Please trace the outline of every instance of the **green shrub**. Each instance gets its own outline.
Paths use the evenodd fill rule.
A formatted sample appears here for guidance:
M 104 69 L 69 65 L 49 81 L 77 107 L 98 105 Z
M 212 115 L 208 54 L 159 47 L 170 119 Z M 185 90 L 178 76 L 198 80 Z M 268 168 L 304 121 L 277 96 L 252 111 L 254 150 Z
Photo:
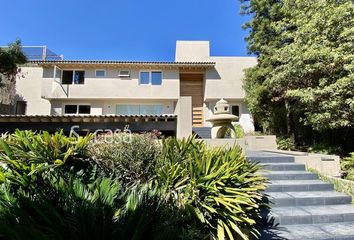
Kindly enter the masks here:
M 62 132 L 51 134 L 44 132 L 38 134 L 27 131 L 18 131 L 11 135 L 3 137 L 0 141 L 0 161 L 7 165 L 1 169 L 0 200 L 0 239 L 146 239 L 222 239 L 247 238 L 248 234 L 258 235 L 255 224 L 260 217 L 263 196 L 261 191 L 265 189 L 265 179 L 256 173 L 260 167 L 245 160 L 240 148 L 236 147 L 228 149 L 207 149 L 204 143 L 193 138 L 181 140 L 170 138 L 158 142 L 151 134 L 133 135 L 130 142 L 118 141 L 108 144 L 101 141 L 95 143 L 90 142 L 91 136 L 77 139 L 64 136 Z
M 15 133 L 6 136 L 0 139 L 0 161 L 6 165 L 6 171 L 1 167 L 0 178 L 4 182 L 6 178 L 13 183 L 22 187 L 36 187 L 35 182 L 32 181 L 39 181 L 40 176 L 45 170 L 58 168 L 64 174 L 71 169 L 76 168 L 80 171 L 85 165 L 86 169 L 90 163 L 87 158 L 86 151 L 88 144 L 92 137 L 91 135 L 78 138 L 65 136 L 61 130 L 52 135 L 45 131 L 38 133 L 30 131 L 21 131 L 17 130 Z
M 344 171 L 344 176 L 347 180 L 351 180 L 354 181 L 354 152 L 349 154 L 351 155 L 347 157 L 342 159 L 340 164 L 341 166 L 341 170 Z
M 243 155 L 240 147 L 234 147 L 230 149 L 207 149 L 202 141 L 196 141 L 192 138 L 181 140 L 171 138 L 165 140 L 163 143 L 161 166 L 156 169 L 156 177 L 154 184 L 163 189 L 166 193 L 168 198 L 173 198 L 179 207 L 185 208 L 192 212 L 204 226 L 206 236 L 212 236 L 213 239 L 222 239 L 226 238 L 231 239 L 237 238 L 248 239 L 248 232 L 258 237 L 258 232 L 255 226 L 257 219 L 260 219 L 260 211 L 263 197 L 261 191 L 265 190 L 265 179 L 256 173 L 260 168 L 256 165 L 248 162 Z
M 245 135 L 244 131 L 241 125 L 237 124 L 235 124 L 233 125 L 236 133 L 236 138 L 243 138 Z
M 290 138 L 282 137 L 277 137 L 277 139 L 276 140 L 278 149 L 283 150 L 295 150 L 296 147 L 295 146 L 294 140 Z
M 319 143 L 315 143 L 317 144 L 314 144 L 307 149 L 307 151 L 313 153 L 330 154 L 339 154 L 340 156 L 341 151 L 340 147 L 338 147 L 330 146 L 325 144 Z
M 241 125 L 237 124 L 233 124 L 234 129 L 235 133 L 235 138 L 243 138 L 245 135 L 244 131 Z M 232 137 L 234 133 L 233 133 L 231 129 L 227 129 L 226 134 L 227 137 Z
M 88 152 L 92 159 L 102 169 L 103 169 L 106 175 L 114 174 L 114 176 L 119 178 L 125 185 L 134 185 L 140 182 L 147 182 L 151 177 L 152 172 L 151 170 L 155 163 L 160 151 L 160 146 L 156 140 L 155 136 L 151 134 L 137 134 L 127 135 L 122 133 L 116 135 L 109 140 L 113 143 L 107 143 L 103 141 L 99 141 L 94 143 L 91 143 L 88 149 Z

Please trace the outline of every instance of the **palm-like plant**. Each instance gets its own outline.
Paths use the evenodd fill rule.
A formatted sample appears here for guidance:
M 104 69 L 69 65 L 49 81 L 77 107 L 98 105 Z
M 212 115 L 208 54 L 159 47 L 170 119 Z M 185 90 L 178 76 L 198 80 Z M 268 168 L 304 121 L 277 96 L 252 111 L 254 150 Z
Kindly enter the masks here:
M 157 177 L 154 182 L 158 186 L 166 190 L 168 197 L 173 197 L 179 206 L 184 207 L 192 211 L 198 219 L 208 227 L 208 232 L 214 239 L 237 238 L 248 239 L 250 233 L 255 236 L 259 234 L 257 230 L 254 226 L 260 217 L 260 211 L 263 196 L 262 192 L 265 188 L 265 179 L 256 172 L 261 168 L 255 164 L 247 162 L 238 146 L 230 149 L 207 149 L 203 143 L 199 142 L 192 138 L 182 141 L 171 139 L 165 140 L 163 147 L 163 167 L 156 168 L 156 173 Z

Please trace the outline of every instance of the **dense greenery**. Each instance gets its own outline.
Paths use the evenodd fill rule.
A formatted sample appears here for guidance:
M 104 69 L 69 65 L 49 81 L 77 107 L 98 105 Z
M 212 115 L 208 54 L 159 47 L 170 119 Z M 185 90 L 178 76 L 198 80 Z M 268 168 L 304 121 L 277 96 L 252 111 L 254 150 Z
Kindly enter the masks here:
M 262 191 L 265 187 L 265 179 L 256 173 L 260 167 L 246 161 L 239 147 L 227 149 L 207 149 L 203 142 L 193 139 L 178 140 L 171 138 L 157 141 L 152 134 L 132 135 L 129 141 L 117 141 L 110 143 L 92 141 L 92 135 L 78 139 L 64 136 L 62 132 L 51 134 L 44 132 L 36 134 L 30 131 L 17 131 L 12 134 L 3 136 L 0 140 L 0 160 L 2 164 L 0 178 L 0 239 L 240 239 L 247 239 L 252 235 L 259 236 L 255 226 L 260 217 L 260 211 L 262 207 Z
M 22 41 L 18 40 L 13 43 L 9 44 L 10 45 L 6 48 L 0 48 L 0 74 L 6 75 L 5 76 L 10 79 L 13 79 L 14 77 L 18 72 L 18 65 L 26 63 L 27 60 L 21 49 L 21 42 Z M 0 77 L 0 81 L 1 83 L 1 79 Z
M 247 39 L 249 52 L 258 56 L 258 65 L 247 70 L 244 82 L 247 103 L 256 120 L 266 131 L 294 138 L 297 144 L 311 144 L 318 142 L 329 145 L 341 146 L 347 152 L 354 148 L 354 144 L 347 142 L 354 137 L 354 62 L 354 5 L 352 0 L 324 0 L 314 1 L 292 0 L 241 0 L 243 4 L 243 14 L 250 14 L 253 18 L 245 26 L 250 32 Z
M 21 73 L 21 68 L 18 68 L 18 65 L 24 64 L 27 60 L 26 57 L 21 50 L 21 44 L 19 40 L 4 48 L 0 48 L 0 114 L 13 114 L 16 95 L 16 78 L 24 76 Z

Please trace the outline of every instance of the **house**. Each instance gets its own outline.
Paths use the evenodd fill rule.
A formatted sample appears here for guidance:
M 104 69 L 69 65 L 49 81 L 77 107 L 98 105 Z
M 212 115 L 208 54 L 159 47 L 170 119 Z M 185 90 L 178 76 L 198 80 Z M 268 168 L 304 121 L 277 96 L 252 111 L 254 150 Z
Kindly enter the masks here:
M 210 56 L 209 41 L 177 41 L 176 45 L 175 62 L 106 61 L 84 60 L 34 60 L 21 67 L 24 76 L 17 80 L 17 116 L 4 115 L 0 117 L 0 131 L 10 131 L 15 127 L 37 129 L 60 128 L 68 129 L 69 125 L 78 124 L 82 130 L 93 130 L 99 128 L 113 128 L 119 126 L 128 125 L 137 131 L 144 131 L 154 129 L 158 129 L 169 134 L 175 134 L 180 137 L 187 136 L 201 128 L 210 127 L 210 123 L 206 121 L 213 113 L 213 109 L 217 101 L 224 97 L 230 104 L 230 113 L 239 116 L 239 123 L 246 132 L 254 131 L 253 121 L 244 99 L 245 93 L 242 87 L 243 70 L 256 64 L 256 57 L 228 57 Z

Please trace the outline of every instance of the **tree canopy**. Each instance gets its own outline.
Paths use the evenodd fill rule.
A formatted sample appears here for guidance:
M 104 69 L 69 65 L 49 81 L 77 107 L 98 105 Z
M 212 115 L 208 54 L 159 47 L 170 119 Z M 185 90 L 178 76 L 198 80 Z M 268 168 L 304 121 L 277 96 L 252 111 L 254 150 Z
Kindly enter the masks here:
M 17 67 L 18 65 L 26 63 L 27 59 L 21 49 L 21 41 L 19 40 L 14 41 L 16 42 L 9 44 L 10 45 L 6 48 L 0 48 L 0 73 L 10 78 L 15 75 L 17 74 L 18 69 Z
M 307 126 L 316 131 L 323 131 L 354 127 L 354 5 L 352 0 L 317 0 L 313 1 L 293 0 L 241 0 L 243 7 L 243 14 L 249 14 L 253 16 L 252 20 L 245 24 L 245 28 L 249 30 L 249 35 L 247 39 L 249 52 L 258 56 L 258 65 L 247 70 L 245 74 L 244 85 L 246 93 L 246 100 L 257 121 L 266 129 L 276 133 L 289 133 L 298 131 L 299 126 Z

